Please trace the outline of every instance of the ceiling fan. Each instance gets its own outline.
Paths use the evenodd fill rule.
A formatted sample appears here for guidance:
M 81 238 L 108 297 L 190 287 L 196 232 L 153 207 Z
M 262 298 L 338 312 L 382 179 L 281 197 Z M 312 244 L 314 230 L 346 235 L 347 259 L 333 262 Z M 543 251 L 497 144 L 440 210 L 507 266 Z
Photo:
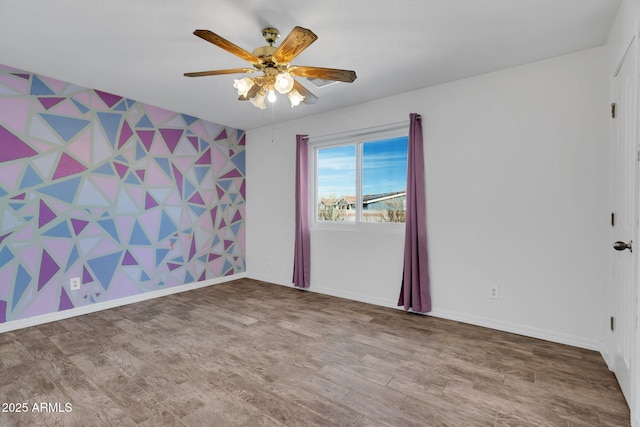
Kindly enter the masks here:
M 274 44 L 281 33 L 275 28 L 264 28 L 262 34 L 268 45 L 257 48 L 251 53 L 234 44 L 222 37 L 208 30 L 194 30 L 195 35 L 249 62 L 255 68 L 240 68 L 184 73 L 184 76 L 193 77 L 242 73 L 252 73 L 261 72 L 261 75 L 234 80 L 234 88 L 238 89 L 239 100 L 248 100 L 255 106 L 262 109 L 266 108 L 265 103 L 265 97 L 271 102 L 275 102 L 276 97 L 275 91 L 284 94 L 288 94 L 292 107 L 302 102 L 309 104 L 315 103 L 318 98 L 292 77 L 296 76 L 351 83 L 357 78 L 355 71 L 320 67 L 290 65 L 290 62 L 318 38 L 311 30 L 296 26 L 287 36 L 277 48 Z

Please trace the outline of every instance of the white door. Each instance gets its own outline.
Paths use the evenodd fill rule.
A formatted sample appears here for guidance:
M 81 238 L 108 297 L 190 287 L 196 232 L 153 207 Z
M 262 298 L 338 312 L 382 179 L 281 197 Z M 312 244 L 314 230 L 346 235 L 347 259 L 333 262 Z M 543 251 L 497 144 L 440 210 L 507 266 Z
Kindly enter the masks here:
M 612 336 L 611 345 L 612 367 L 627 401 L 632 407 L 632 363 L 636 316 L 635 269 L 637 254 L 640 249 L 640 242 L 631 242 L 634 238 L 638 219 L 637 200 L 636 196 L 639 189 L 636 184 L 638 179 L 637 169 L 638 159 L 637 137 L 636 130 L 637 126 L 636 79 L 636 42 L 634 37 L 618 69 L 614 83 L 615 97 L 615 116 L 613 124 L 612 174 L 612 198 L 613 206 L 612 229 L 612 246 L 611 321 Z

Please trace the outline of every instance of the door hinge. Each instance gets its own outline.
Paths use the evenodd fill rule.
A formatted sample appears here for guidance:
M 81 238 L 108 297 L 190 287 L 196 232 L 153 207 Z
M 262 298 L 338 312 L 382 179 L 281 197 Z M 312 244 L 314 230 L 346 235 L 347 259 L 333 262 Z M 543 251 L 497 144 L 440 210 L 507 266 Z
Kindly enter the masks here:
M 611 103 L 611 117 L 614 118 L 616 117 L 616 103 L 614 102 L 615 103 Z
M 615 226 L 616 216 L 615 218 L 615 213 L 613 212 L 611 212 L 611 226 L 613 227 Z
M 611 331 L 614 331 L 614 321 L 615 319 L 612 315 L 610 318 L 610 327 Z

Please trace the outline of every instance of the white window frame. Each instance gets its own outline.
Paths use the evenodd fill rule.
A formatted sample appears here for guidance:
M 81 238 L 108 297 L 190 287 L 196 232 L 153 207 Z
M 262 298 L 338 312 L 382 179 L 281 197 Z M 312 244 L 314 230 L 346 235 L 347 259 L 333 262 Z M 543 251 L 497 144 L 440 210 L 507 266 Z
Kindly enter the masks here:
M 401 137 L 408 137 L 409 129 L 408 122 L 369 128 L 364 130 L 347 132 L 319 137 L 310 137 L 308 142 L 309 162 L 310 210 L 310 225 L 312 229 L 346 230 L 353 231 L 379 231 L 400 232 L 404 231 L 405 223 L 381 222 L 362 221 L 362 155 L 363 143 Z M 355 221 L 318 221 L 318 203 L 319 197 L 316 182 L 318 162 L 317 158 L 319 149 L 342 146 L 356 145 L 356 212 Z

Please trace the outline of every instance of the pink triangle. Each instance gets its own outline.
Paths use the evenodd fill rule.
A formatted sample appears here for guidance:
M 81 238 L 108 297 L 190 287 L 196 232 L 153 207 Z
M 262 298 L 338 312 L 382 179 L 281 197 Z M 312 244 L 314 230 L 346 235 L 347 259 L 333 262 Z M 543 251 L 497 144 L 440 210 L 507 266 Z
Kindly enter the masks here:
M 153 130 L 136 130 L 136 132 L 142 143 L 148 152 L 149 152 L 152 144 L 155 133 L 155 131 Z
M 121 148 L 128 140 L 133 134 L 133 132 L 130 126 L 127 121 L 128 120 L 124 120 L 124 123 L 121 130 L 118 146 L 118 148 Z
M 159 130 L 168 148 L 170 149 L 171 153 L 173 153 L 184 131 L 183 129 L 165 129 L 167 128 Z
M 110 109 L 112 107 L 122 99 L 122 97 L 105 92 L 97 90 L 95 90 L 96 93 Z
M 123 178 L 127 172 L 128 171 L 128 167 L 125 165 L 120 163 L 114 162 L 114 167 L 115 167 L 117 172 L 121 179 L 122 178 Z
M 72 227 L 76 236 L 80 234 L 88 224 L 88 221 L 77 219 L 73 219 L 72 217 L 71 221 Z
M 88 169 L 87 168 L 67 153 L 63 153 L 58 164 L 55 172 L 52 179 L 54 180 L 75 174 L 80 173 Z
M 44 202 L 45 201 L 40 200 L 39 207 L 39 218 L 38 223 L 40 228 L 47 224 L 57 217 L 55 214 Z
M 38 99 L 39 101 L 46 110 L 48 110 L 52 107 L 65 100 L 67 98 L 59 97 L 39 97 Z
M 33 156 L 39 154 L 16 136 L 0 125 L 0 163 Z
M 208 149 L 207 150 L 196 162 L 196 164 L 201 165 L 210 165 L 211 163 L 211 151 L 212 150 Z

